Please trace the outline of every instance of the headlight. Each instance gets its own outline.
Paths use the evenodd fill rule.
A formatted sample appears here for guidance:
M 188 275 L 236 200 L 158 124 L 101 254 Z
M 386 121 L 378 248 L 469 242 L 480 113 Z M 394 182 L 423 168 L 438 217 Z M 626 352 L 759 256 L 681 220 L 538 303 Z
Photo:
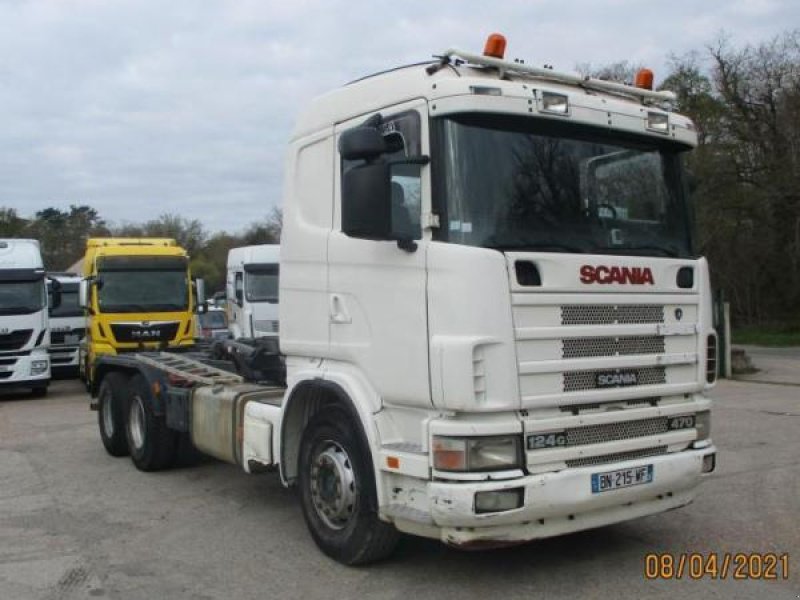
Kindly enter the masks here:
M 520 436 L 501 436 L 466 438 L 459 438 L 439 436 L 433 436 L 434 469 L 445 471 L 486 471 L 518 468 L 521 462 L 520 443 Z
M 695 414 L 695 425 L 697 432 L 697 441 L 707 440 L 710 436 L 711 420 L 710 411 L 702 411 Z
M 47 360 L 33 360 L 31 363 L 31 375 L 38 375 L 43 373 L 47 371 L 49 364 Z

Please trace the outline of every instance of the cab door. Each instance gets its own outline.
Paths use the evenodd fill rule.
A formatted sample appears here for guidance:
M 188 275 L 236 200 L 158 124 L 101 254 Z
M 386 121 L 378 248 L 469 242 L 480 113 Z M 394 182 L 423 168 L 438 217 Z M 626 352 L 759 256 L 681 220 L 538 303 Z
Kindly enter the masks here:
M 405 165 L 392 169 L 392 219 L 402 219 L 404 228 L 416 242 L 414 250 L 400 248 L 396 241 L 378 241 L 348 237 L 341 230 L 342 195 L 341 175 L 348 166 L 337 152 L 335 169 L 336 175 L 334 225 L 328 241 L 329 271 L 329 309 L 330 357 L 351 364 L 362 373 L 379 394 L 382 402 L 430 406 L 426 288 L 426 260 L 430 231 L 420 227 L 421 216 L 430 211 L 429 166 Z M 400 155 L 411 156 L 428 153 L 427 105 L 423 100 L 381 111 L 382 121 L 380 130 Z M 369 114 L 337 126 L 335 131 L 337 140 L 343 131 L 362 124 Z

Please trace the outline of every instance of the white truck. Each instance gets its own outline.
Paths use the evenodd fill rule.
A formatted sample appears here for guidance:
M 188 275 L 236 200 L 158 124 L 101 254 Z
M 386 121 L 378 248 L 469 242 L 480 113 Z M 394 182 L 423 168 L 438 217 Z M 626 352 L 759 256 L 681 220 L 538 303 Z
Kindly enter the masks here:
M 278 334 L 278 303 L 279 257 L 280 247 L 276 245 L 253 245 L 231 249 L 228 253 L 226 283 L 226 309 L 228 313 L 228 328 L 234 339 L 274 336 Z
M 47 392 L 51 375 L 48 351 L 50 339 L 47 296 L 45 282 L 45 272 L 38 241 L 30 239 L 0 239 L 0 384 L 4 387 L 21 387 L 31 389 L 35 396 L 44 396 Z M 54 287 L 53 303 L 57 305 L 60 300 L 58 292 Z
M 78 302 L 79 286 L 82 277 L 74 273 L 47 273 L 50 280 L 50 296 L 51 300 L 49 313 L 50 325 L 50 343 L 49 352 L 51 364 L 51 370 L 55 373 L 77 375 L 79 371 L 79 349 L 81 341 L 85 336 L 86 328 L 86 317 Z M 61 299 L 60 304 L 54 305 L 52 301 L 54 286 L 51 281 L 56 281 L 59 287 Z
M 286 386 L 255 385 L 174 352 L 100 358 L 94 394 L 104 444 L 118 454 L 129 452 L 139 470 L 169 467 L 180 432 L 188 432 L 197 449 L 253 472 L 277 469 L 284 484 L 296 487 L 310 534 L 325 553 L 348 565 L 387 557 L 401 532 L 430 537 L 461 548 L 506 545 L 606 525 L 689 505 L 702 479 L 715 468 L 716 451 L 710 436 L 710 401 L 705 395 L 716 379 L 716 346 L 707 263 L 695 250 L 682 158 L 697 142 L 691 120 L 666 109 L 673 95 L 652 90 L 645 72 L 633 86 L 588 79 L 503 59 L 498 37 L 492 37 L 483 55 L 448 49 L 430 63 L 399 68 L 354 82 L 318 99 L 300 116 L 289 146 L 280 259 L 280 351 L 285 358 Z

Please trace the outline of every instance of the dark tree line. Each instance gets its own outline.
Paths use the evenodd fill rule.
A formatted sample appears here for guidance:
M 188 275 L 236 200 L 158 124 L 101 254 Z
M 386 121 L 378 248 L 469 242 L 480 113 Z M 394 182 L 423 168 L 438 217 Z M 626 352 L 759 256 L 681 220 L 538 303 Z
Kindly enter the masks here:
M 672 58 L 672 72 L 661 86 L 677 93 L 679 110 L 693 118 L 697 126 L 700 145 L 688 161 L 696 183 L 694 196 L 697 212 L 700 249 L 709 259 L 715 286 L 723 290 L 731 302 L 735 321 L 739 324 L 800 323 L 800 31 L 791 31 L 762 44 L 737 48 L 724 36 L 703 53 Z
M 256 244 L 279 243 L 282 219 L 280 209 L 274 209 L 269 216 L 253 223 L 240 233 L 219 232 L 209 233 L 199 220 L 186 218 L 173 214 L 165 214 L 155 219 L 142 223 L 108 224 L 95 209 L 84 205 L 71 205 L 68 210 L 49 208 L 39 211 L 31 218 L 21 217 L 14 208 L 0 208 L 0 237 L 24 237 L 40 240 L 45 267 L 51 271 L 65 271 L 83 256 L 87 238 L 108 236 L 125 237 L 162 237 L 173 238 L 190 253 L 193 274 L 206 280 L 208 289 L 213 291 L 223 289 L 228 249 L 233 247 Z

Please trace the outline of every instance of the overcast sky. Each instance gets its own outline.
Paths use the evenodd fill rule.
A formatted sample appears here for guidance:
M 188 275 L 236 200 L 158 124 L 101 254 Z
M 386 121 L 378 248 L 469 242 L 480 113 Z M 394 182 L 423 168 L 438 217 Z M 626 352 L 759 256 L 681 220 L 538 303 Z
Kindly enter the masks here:
M 209 230 L 240 230 L 281 203 L 284 150 L 297 111 L 315 95 L 358 77 L 403 63 L 418 62 L 450 46 L 479 52 L 488 33 L 500 31 L 508 37 L 507 57 L 522 57 L 530 64 L 548 64 L 570 71 L 579 63 L 601 64 L 626 59 L 655 68 L 657 79 L 664 76 L 668 55 L 702 48 L 725 29 L 736 44 L 762 41 L 800 23 L 799 0 L 526 0 L 475 2 L 320 0 L 44 0 L 40 1 L 0 0 L 0 206 L 16 208 L 24 217 L 50 205 L 66 209 L 69 204 L 89 204 L 114 223 L 143 221 L 167 212 L 201 220 Z

